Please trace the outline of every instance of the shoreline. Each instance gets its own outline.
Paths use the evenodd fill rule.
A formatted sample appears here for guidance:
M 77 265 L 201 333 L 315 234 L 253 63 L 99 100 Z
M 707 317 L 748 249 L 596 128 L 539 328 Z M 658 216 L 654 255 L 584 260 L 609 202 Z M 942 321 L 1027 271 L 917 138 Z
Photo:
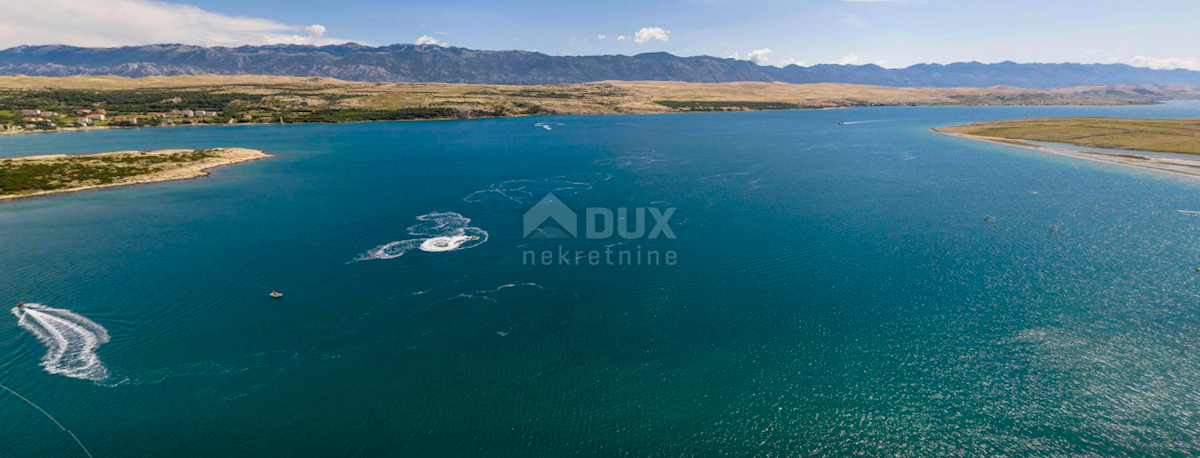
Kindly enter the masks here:
M 213 148 L 220 156 L 173 168 L 155 171 L 150 173 L 123 178 L 111 183 L 70 187 L 59 189 L 40 191 L 24 194 L 0 195 L 0 203 L 22 199 L 108 188 L 140 185 L 197 179 L 211 176 L 210 170 L 217 168 L 274 157 L 259 150 L 243 148 Z M 122 151 L 90 154 L 86 155 L 71 155 L 61 154 L 0 158 L 0 162 L 11 161 L 51 161 L 68 158 L 95 157 L 136 154 L 140 153 L 160 155 L 194 151 L 185 149 L 167 149 L 144 152 L 134 151 Z
M 1169 173 L 1189 177 L 1195 179 L 1200 179 L 1200 155 L 1195 160 L 1154 156 L 1150 151 L 1128 150 L 1131 154 L 1122 154 L 1088 151 L 1081 146 L 1071 144 L 1079 149 L 1056 148 L 1028 143 L 1027 141 L 940 131 L 936 128 L 931 128 L 930 131 L 945 135 L 963 138 L 971 140 L 1022 148 L 1060 156 L 1152 171 Z
M 107 126 L 65 127 L 49 130 L 12 130 L 0 131 L 0 137 L 12 135 L 68 133 L 111 130 L 127 130 L 165 128 L 196 127 L 272 126 L 289 125 L 333 125 L 390 122 L 420 122 L 465 121 L 535 117 L 572 116 L 648 115 L 719 113 L 776 112 L 797 111 L 817 111 L 870 108 L 909 107 L 975 107 L 1024 106 L 1097 107 L 1158 105 L 1167 102 L 1162 100 L 1147 103 L 1103 104 L 1061 104 L 1057 105 L 1035 104 L 991 105 L 967 104 L 883 104 L 864 106 L 808 107 L 758 110 L 692 111 L 651 111 L 554 113 L 520 114 L 509 116 L 487 116 L 464 118 L 383 119 L 375 120 L 345 121 L 323 121 L 280 123 L 276 122 L 266 123 L 213 123 L 179 124 L 152 126 Z

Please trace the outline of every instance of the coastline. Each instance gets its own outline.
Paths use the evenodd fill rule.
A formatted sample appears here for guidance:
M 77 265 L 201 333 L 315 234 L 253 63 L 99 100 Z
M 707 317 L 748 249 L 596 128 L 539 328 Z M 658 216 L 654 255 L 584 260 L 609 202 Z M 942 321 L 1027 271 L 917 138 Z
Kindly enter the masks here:
M 111 130 L 127 130 L 165 128 L 198 127 L 272 126 L 289 125 L 330 125 L 393 122 L 436 122 L 523 118 L 531 117 L 570 116 L 644 115 L 749 112 L 776 111 L 816 111 L 839 110 L 855 108 L 871 108 L 917 106 L 942 107 L 973 107 L 994 105 L 949 104 L 909 105 L 881 105 L 870 106 L 802 107 L 782 109 L 759 110 L 703 111 L 652 111 L 608 112 L 575 112 L 524 114 L 505 116 L 482 116 L 467 118 L 380 119 L 376 120 L 293 122 L 289 123 L 213 123 L 179 124 L 151 126 L 108 126 L 62 127 L 50 130 L 14 130 L 0 131 L 0 136 L 13 135 L 68 133 Z M 1067 104 L 1054 106 L 1125 106 L 1162 104 L 1162 100 L 1154 103 L 1116 105 L 1094 104 Z M 1035 104 L 1016 104 L 1006 106 L 1047 106 Z
M 1146 151 L 1130 150 L 1130 154 L 1121 154 L 1087 151 L 1084 147 L 1075 145 L 1078 149 L 1057 148 L 1029 143 L 1025 141 L 1003 138 L 982 136 L 942 131 L 932 127 L 930 131 L 945 135 L 953 136 L 978 141 L 1018 147 L 1055 155 L 1153 171 L 1169 173 L 1185 176 L 1195 179 L 1200 179 L 1200 156 L 1195 160 L 1155 156 Z
M 220 167 L 274 157 L 259 150 L 243 148 L 213 148 L 218 156 L 177 167 L 155 171 L 150 173 L 122 178 L 111 183 L 68 187 L 60 189 L 48 190 L 22 194 L 0 195 L 0 202 L 27 198 L 108 188 L 197 179 L 210 176 L 210 170 Z M 113 156 L 138 154 L 151 155 L 164 155 L 195 151 L 186 149 L 166 149 L 146 152 L 132 151 L 121 151 L 82 155 L 43 155 L 7 158 L 0 158 L 0 162 L 7 161 L 51 161 L 68 158 Z
M 214 75 L 137 78 L 105 77 L 0 77 L 0 93 L 8 94 L 10 109 L 2 113 L 7 126 L 0 135 L 32 133 L 79 132 L 103 129 L 208 125 L 271 125 L 283 118 L 290 124 L 426 120 L 466 120 L 531 116 L 727 112 L 918 106 L 1114 106 L 1158 104 L 1166 101 L 1200 98 L 1200 91 L 1160 86 L 1084 86 L 1049 89 L 1029 89 L 1006 87 L 899 87 L 828 83 L 795 84 L 772 82 L 687 83 L 664 81 L 612 81 L 528 86 L 524 85 L 427 83 L 369 83 L 312 78 Z M 69 112 L 82 113 L 105 107 L 114 125 L 99 120 L 99 126 L 66 125 Z M 17 108 L 50 111 L 50 119 L 30 120 L 37 128 L 23 129 L 30 124 L 17 118 Z M 128 91 L 166 102 L 150 107 L 129 103 L 124 97 Z M 119 117 L 138 119 L 138 123 L 118 122 Z M 76 98 L 69 101 L 56 99 L 65 93 Z M 199 119 L 190 113 L 194 110 L 204 112 Z

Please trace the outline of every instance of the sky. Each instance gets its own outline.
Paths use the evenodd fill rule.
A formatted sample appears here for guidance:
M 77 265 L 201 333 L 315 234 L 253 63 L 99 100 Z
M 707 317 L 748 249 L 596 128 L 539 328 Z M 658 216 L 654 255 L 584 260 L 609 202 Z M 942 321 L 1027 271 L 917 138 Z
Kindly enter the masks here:
M 763 65 L 874 64 L 894 68 L 915 64 L 978 61 L 1121 63 L 1144 67 L 1200 69 L 1200 0 L 719 0 L 639 1 L 624 0 L 539 2 L 495 0 L 384 1 L 380 0 L 200 0 L 163 2 L 143 0 L 0 0 L 0 49 L 21 45 L 61 44 L 96 47 L 166 43 L 224 46 L 290 43 L 323 45 L 353 42 L 372 45 L 412 43 L 492 50 L 518 49 L 556 55 L 634 54 L 663 51 L 682 56 L 705 55 L 750 60 Z

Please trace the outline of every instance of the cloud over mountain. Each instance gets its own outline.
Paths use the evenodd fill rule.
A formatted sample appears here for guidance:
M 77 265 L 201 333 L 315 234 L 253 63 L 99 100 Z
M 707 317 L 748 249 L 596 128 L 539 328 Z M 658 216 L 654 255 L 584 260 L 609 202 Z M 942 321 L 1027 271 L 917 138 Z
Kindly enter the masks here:
M 351 40 L 325 37 L 326 29 L 321 25 L 291 25 L 268 19 L 230 16 L 187 5 L 181 5 L 145 0 L 105 0 L 101 1 L 59 0 L 18 1 L 0 1 L 0 48 L 29 44 L 43 44 L 50 43 L 82 46 L 105 47 L 162 43 L 179 43 L 206 46 L 227 46 L 285 44 L 307 44 L 322 45 L 346 43 Z

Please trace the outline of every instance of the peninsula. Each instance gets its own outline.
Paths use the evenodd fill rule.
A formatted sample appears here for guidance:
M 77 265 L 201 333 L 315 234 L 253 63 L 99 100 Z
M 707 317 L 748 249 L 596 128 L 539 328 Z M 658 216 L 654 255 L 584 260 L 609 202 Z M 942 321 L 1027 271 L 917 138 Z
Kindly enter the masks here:
M 1168 172 L 1196 177 L 1200 177 L 1200 118 L 1186 119 L 1154 119 L 1089 117 L 1085 118 L 1041 118 L 980 122 L 967 125 L 935 128 L 937 132 L 980 140 L 1008 144 L 1060 155 L 1138 168 Z M 1174 153 L 1178 155 L 1197 155 L 1195 159 L 1154 153 Z M 1111 151 L 1094 151 L 1087 148 L 1103 149 Z
M 262 151 L 242 148 L 215 148 L 202 150 L 174 149 L 151 151 L 123 151 L 84 155 L 47 155 L 11 158 L 0 158 L 0 200 L 28 197 L 101 188 L 190 179 L 206 176 L 211 168 L 270 157 Z

